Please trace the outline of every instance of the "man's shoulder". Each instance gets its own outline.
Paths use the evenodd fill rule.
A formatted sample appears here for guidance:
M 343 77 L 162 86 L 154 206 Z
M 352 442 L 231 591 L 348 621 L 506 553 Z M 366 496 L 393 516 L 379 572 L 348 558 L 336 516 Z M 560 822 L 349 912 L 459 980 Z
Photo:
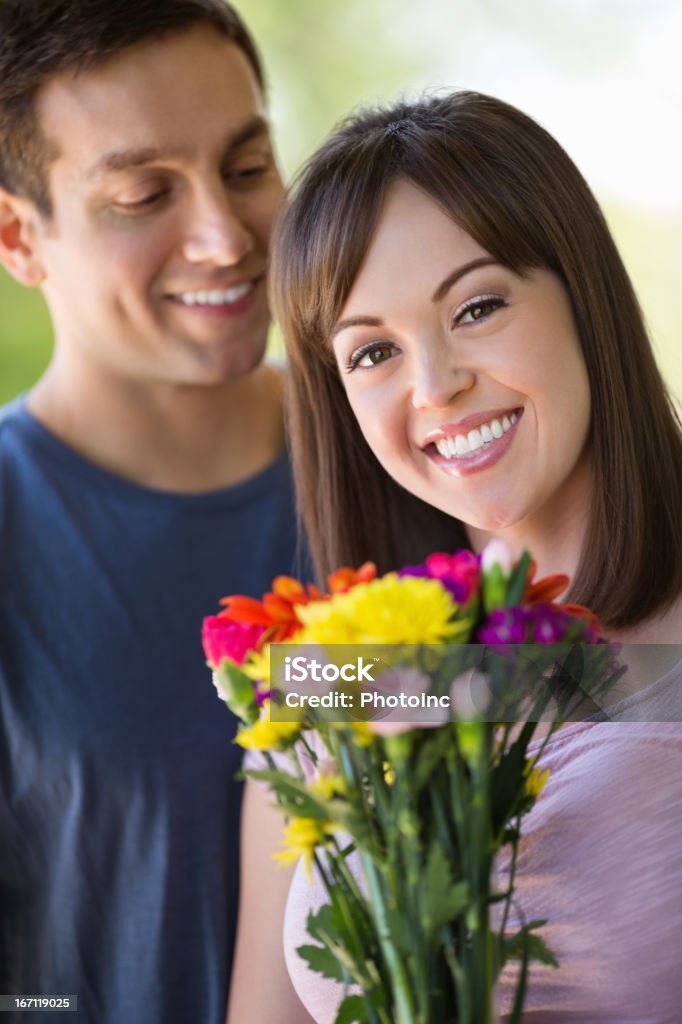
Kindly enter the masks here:
M 2 433 L 8 424 L 15 423 L 23 417 L 24 413 L 24 397 L 21 395 L 0 406 L 0 433 Z
M 0 407 L 0 458 L 6 457 L 10 451 L 15 450 L 17 441 L 24 433 L 27 423 L 27 416 L 24 405 L 24 397 L 20 396 Z

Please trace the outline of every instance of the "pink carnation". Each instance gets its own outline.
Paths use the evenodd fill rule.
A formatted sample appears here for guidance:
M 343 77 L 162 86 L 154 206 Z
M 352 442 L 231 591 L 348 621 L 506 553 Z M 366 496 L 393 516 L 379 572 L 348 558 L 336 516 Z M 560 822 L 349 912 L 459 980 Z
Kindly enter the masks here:
M 424 564 L 404 567 L 399 572 L 400 577 L 411 576 L 438 580 L 451 594 L 458 604 L 465 605 L 478 593 L 480 580 L 480 569 L 478 557 L 466 550 L 461 550 L 452 555 L 439 552 L 428 556 Z
M 211 668 L 217 669 L 222 661 L 225 657 L 241 667 L 248 653 L 255 649 L 265 629 L 262 625 L 243 624 L 232 621 L 228 616 L 219 615 L 205 617 L 203 621 L 202 636 L 202 642 L 207 661 Z
M 479 586 L 480 568 L 478 558 L 469 551 L 463 550 L 452 555 L 437 553 L 428 556 L 425 563 L 431 577 L 439 580 L 450 589 L 458 602 L 465 605 L 477 593 Z

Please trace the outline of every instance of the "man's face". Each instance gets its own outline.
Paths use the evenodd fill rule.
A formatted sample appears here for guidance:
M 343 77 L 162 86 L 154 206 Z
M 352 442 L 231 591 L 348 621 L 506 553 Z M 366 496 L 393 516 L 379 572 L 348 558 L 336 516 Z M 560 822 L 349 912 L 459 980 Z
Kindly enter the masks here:
M 261 91 L 243 51 L 210 27 L 199 26 L 183 33 L 131 47 L 99 68 L 53 79 L 38 97 L 38 115 L 46 135 L 59 153 L 48 169 L 53 216 L 37 219 L 37 247 L 44 274 L 43 289 L 54 320 L 57 343 L 72 368 L 143 382 L 215 384 L 251 371 L 263 355 L 269 320 L 265 283 L 270 231 L 283 192 L 271 145 Z

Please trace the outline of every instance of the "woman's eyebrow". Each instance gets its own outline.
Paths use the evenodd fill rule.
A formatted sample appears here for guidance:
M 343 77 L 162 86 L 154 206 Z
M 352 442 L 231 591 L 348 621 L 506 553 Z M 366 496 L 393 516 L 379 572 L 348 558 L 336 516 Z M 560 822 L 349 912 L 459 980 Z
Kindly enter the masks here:
M 484 266 L 499 263 L 493 256 L 485 256 L 470 261 L 460 266 L 453 271 L 438 285 L 433 294 L 431 300 L 434 303 L 441 301 L 456 282 L 464 276 L 472 271 Z
M 338 322 L 333 329 L 329 337 L 330 342 L 343 330 L 351 327 L 364 326 L 381 327 L 385 323 L 381 319 L 376 317 L 359 315 L 347 318 Z

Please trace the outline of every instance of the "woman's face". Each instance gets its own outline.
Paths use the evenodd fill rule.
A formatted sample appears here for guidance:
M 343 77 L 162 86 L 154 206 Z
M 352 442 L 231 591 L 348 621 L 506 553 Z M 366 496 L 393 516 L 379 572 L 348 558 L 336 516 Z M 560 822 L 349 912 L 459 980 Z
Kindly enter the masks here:
M 333 348 L 348 398 L 367 442 L 390 475 L 406 489 L 473 528 L 494 533 L 514 526 L 551 528 L 552 516 L 586 508 L 589 484 L 587 443 L 590 415 L 589 383 L 568 297 L 558 277 L 544 269 L 529 271 L 522 277 L 498 263 L 421 191 L 404 180 L 391 188 L 366 257 L 334 330 Z

